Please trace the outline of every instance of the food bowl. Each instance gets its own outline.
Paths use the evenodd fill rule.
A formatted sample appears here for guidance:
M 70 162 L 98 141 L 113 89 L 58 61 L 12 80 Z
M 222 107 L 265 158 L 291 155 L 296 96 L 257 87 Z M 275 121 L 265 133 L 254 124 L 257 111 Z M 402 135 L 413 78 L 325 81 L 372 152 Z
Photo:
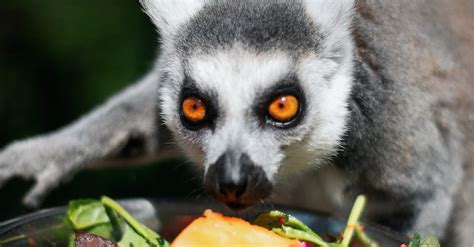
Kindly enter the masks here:
M 203 211 L 208 208 L 228 215 L 251 219 L 261 212 L 276 209 L 283 211 L 300 219 L 317 233 L 337 235 L 345 226 L 345 221 L 334 218 L 325 213 L 301 209 L 275 206 L 259 206 L 242 213 L 233 213 L 217 203 L 150 199 L 127 199 L 118 201 L 131 214 L 138 220 L 171 241 L 177 236 L 180 231 L 196 218 L 202 215 Z M 68 246 L 73 231 L 66 221 L 65 215 L 66 207 L 61 207 L 43 210 L 0 223 L 0 247 L 21 246 Z M 365 228 L 368 235 L 384 247 L 399 246 L 403 242 L 403 238 L 383 228 L 367 225 Z

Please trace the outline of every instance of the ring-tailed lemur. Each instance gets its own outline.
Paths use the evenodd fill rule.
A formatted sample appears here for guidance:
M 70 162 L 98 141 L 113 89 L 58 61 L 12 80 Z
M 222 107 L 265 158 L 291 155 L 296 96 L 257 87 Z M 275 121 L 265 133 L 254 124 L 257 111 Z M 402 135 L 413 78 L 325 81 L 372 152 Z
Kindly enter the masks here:
M 141 0 L 145 10 L 159 29 L 161 36 L 161 53 L 154 69 L 140 81 L 75 123 L 54 133 L 11 144 L 0 153 L 0 183 L 14 176 L 34 178 L 37 183 L 24 199 L 26 204 L 37 205 L 46 193 L 66 177 L 84 166 L 108 159 L 120 158 L 130 143 L 141 143 L 141 158 L 154 158 L 162 150 L 169 130 L 181 148 L 204 172 L 204 185 L 210 194 L 234 209 L 243 209 L 271 196 L 305 206 L 324 206 L 335 211 L 348 206 L 357 193 L 367 194 L 370 202 L 368 216 L 374 221 L 404 232 L 415 230 L 443 235 L 449 230 L 455 233 L 456 246 L 467 246 L 473 243 L 474 219 L 472 137 L 473 104 L 464 95 L 474 92 L 462 66 L 472 61 L 459 56 L 460 51 L 470 53 L 456 38 L 461 31 L 452 28 L 453 23 L 462 23 L 462 17 L 449 17 L 456 5 L 459 12 L 473 9 L 473 4 L 463 0 L 402 1 L 302 0 L 194 0 Z

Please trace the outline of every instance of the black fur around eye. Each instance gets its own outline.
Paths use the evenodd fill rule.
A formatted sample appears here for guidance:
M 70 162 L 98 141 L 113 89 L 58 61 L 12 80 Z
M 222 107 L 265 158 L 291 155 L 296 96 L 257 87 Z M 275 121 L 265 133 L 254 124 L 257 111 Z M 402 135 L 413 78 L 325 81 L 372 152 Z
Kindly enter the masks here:
M 180 118 L 182 125 L 186 128 L 190 130 L 196 131 L 205 128 L 209 128 L 213 129 L 215 120 L 217 115 L 215 104 L 211 98 L 204 93 L 203 93 L 192 84 L 186 83 L 182 90 L 179 102 L 178 101 Z

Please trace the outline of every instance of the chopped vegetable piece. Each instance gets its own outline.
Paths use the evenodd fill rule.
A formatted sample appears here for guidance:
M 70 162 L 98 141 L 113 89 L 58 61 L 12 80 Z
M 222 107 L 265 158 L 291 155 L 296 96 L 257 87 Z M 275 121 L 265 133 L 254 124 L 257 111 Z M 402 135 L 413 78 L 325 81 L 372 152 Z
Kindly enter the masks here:
M 300 246 L 299 241 L 282 237 L 260 226 L 252 225 L 248 222 L 242 219 L 233 217 L 227 217 L 217 213 L 215 213 L 210 210 L 206 210 L 204 213 L 204 217 L 201 217 L 195 220 L 179 234 L 179 235 L 171 244 L 172 247 L 179 247 L 183 246 L 187 247 L 198 246 L 205 246 L 209 247 L 216 246 L 288 246 L 296 247 Z
M 280 211 L 276 210 L 260 214 L 252 221 L 253 224 L 261 226 L 266 228 L 276 233 L 281 236 L 306 241 L 317 244 L 317 246 L 330 246 L 320 236 L 315 233 L 307 226 L 302 222 L 296 218 L 290 215 L 284 213 Z
M 149 245 L 145 239 L 134 231 L 128 224 L 126 224 L 125 229 L 123 235 L 121 239 L 118 243 L 119 246 L 127 246 L 125 247 L 132 246 L 138 246 L 136 247 L 143 246 L 149 246 Z
M 118 203 L 111 199 L 105 196 L 98 200 L 76 200 L 69 203 L 67 214 L 69 222 L 74 231 L 85 232 L 100 236 L 106 239 L 112 239 L 118 241 L 118 247 L 141 246 L 147 246 L 166 247 L 170 244 L 159 235 L 136 220 L 122 207 Z M 72 235 L 70 244 L 74 243 L 77 237 Z
M 110 222 L 104 207 L 100 201 L 91 199 L 83 199 L 81 200 L 74 200 L 69 202 L 67 214 L 68 214 L 68 218 L 74 229 L 79 230 L 85 229 L 94 226 L 101 224 Z
M 366 235 L 363 228 L 361 225 L 357 225 L 359 226 L 355 228 L 356 239 L 360 241 L 360 242 L 363 246 L 372 247 L 379 247 L 378 243 L 377 243 Z
M 348 247 L 350 243 L 355 229 L 359 223 L 359 219 L 365 206 L 366 201 L 366 197 L 362 195 L 359 195 L 356 199 L 348 219 L 343 235 L 342 244 L 344 247 Z
M 232 217 L 227 217 L 209 210 L 204 211 L 204 216 L 195 220 L 179 234 L 172 244 L 173 247 L 211 246 L 282 246 L 305 247 L 319 246 L 328 247 L 346 247 L 353 246 L 378 247 L 378 244 L 367 236 L 359 220 L 366 202 L 365 196 L 359 195 L 356 200 L 349 216 L 344 232 L 337 241 L 326 241 L 313 231 L 301 221 L 294 217 L 280 211 L 272 211 L 260 214 L 252 221 L 253 225 L 243 219 Z M 125 209 L 112 199 L 104 196 L 99 200 L 90 199 L 71 201 L 67 212 L 68 220 L 74 230 L 80 232 L 70 238 L 70 246 L 113 246 L 124 247 L 137 246 L 168 247 L 169 243 L 159 235 L 132 217 Z M 408 245 L 402 244 L 401 247 L 440 247 L 438 240 L 430 234 L 423 240 L 417 232 Z M 111 242 L 114 245 L 100 244 L 103 242 L 107 243 Z M 118 241 L 117 245 L 108 239 Z M 355 234 L 355 241 L 351 240 Z M 87 245 L 87 241 L 94 243 Z
M 103 196 L 100 201 L 106 206 L 112 209 L 126 221 L 130 227 L 131 227 L 139 234 L 137 235 L 142 237 L 153 246 L 161 246 L 160 242 L 166 243 L 163 246 L 167 246 L 168 243 L 162 239 L 160 235 L 156 233 L 139 222 L 134 218 L 121 206 L 116 202 L 109 197 Z
M 420 247 L 421 239 L 420 235 L 419 233 L 415 233 L 409 243 L 408 247 Z
M 436 237 L 432 235 L 428 235 L 426 238 L 422 239 L 419 233 L 415 233 L 411 239 L 408 245 L 408 247 L 440 247 L 440 244 Z
M 436 237 L 432 235 L 428 235 L 426 238 L 421 241 L 421 247 L 440 247 L 440 244 Z
M 112 241 L 101 237 L 97 235 L 89 233 L 81 232 L 77 232 L 79 233 L 76 233 L 75 247 L 118 247 L 118 245 Z

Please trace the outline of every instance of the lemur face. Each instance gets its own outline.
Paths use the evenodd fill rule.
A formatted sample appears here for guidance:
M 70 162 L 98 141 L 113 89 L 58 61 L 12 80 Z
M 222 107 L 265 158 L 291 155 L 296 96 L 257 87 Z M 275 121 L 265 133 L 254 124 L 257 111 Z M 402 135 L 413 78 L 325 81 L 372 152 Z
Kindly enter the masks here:
M 280 181 L 281 175 L 320 164 L 336 151 L 345 127 L 347 112 L 346 104 L 351 84 L 351 64 L 352 44 L 348 36 L 349 28 L 347 24 L 352 4 L 348 1 L 232 1 L 200 2 L 172 1 L 175 5 L 147 0 L 142 3 L 161 31 L 163 43 L 159 66 L 162 76 L 160 92 L 162 115 L 166 125 L 172 130 L 177 141 L 192 160 L 204 169 L 204 185 L 209 193 L 230 207 L 237 210 L 253 205 L 271 194 L 273 186 Z M 334 11 L 333 16 L 324 11 Z

